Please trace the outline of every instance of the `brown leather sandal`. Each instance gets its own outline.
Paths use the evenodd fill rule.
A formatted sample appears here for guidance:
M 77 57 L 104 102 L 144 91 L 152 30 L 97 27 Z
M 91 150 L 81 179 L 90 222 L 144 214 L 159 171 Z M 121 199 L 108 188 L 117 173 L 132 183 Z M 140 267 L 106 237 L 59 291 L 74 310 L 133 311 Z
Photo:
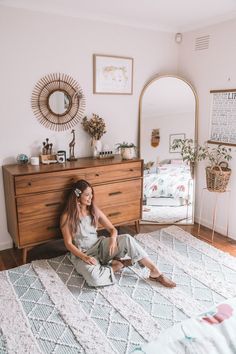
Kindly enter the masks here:
M 169 288 L 173 288 L 176 287 L 176 283 L 175 283 L 171 280 L 162 274 L 161 275 L 157 277 L 153 277 L 149 276 L 149 278 L 151 281 L 155 281 L 158 282 L 164 286 Z
M 133 265 L 132 260 L 130 259 L 114 259 L 122 263 L 123 265 L 123 267 L 128 267 Z

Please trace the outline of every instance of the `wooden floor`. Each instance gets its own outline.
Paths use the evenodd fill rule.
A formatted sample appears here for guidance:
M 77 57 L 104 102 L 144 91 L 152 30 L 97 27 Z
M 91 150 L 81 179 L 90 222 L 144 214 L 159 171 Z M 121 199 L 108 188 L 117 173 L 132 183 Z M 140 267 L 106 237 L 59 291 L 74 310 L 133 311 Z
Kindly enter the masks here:
M 29 251 L 28 254 L 27 262 L 38 259 L 55 257 L 64 254 L 66 250 L 63 243 L 63 240 L 55 240 L 47 243 L 36 247 Z M 22 264 L 22 251 L 14 248 L 2 251 L 0 251 L 0 270 L 4 270 L 16 267 Z M 229 253 L 234 256 L 236 256 L 236 241 L 215 233 L 214 241 L 213 245 L 217 248 Z M 161 228 L 166 227 L 166 225 L 149 225 L 145 224 L 140 226 L 140 232 L 143 233 L 154 231 Z M 193 225 L 183 226 L 177 225 L 184 229 L 184 230 L 201 239 L 202 238 L 197 236 L 197 225 Z M 130 225 L 119 228 L 119 233 L 128 233 L 134 236 L 135 232 L 134 226 Z M 211 240 L 211 230 L 201 227 L 201 231 L 200 234 L 204 239 L 207 243 L 206 239 Z

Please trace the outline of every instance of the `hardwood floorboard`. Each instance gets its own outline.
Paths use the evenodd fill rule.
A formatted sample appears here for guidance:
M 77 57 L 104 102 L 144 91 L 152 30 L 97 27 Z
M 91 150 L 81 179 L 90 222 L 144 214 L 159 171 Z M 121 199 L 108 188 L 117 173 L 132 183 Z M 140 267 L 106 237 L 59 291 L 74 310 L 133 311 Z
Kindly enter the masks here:
M 38 246 L 29 251 L 28 254 L 27 263 L 37 259 L 42 259 L 51 258 L 67 253 L 64 245 L 63 240 L 55 240 Z M 0 270 L 4 270 L 13 268 L 22 265 L 22 251 L 15 248 L 5 250 L 0 252 Z M 232 254 L 230 255 L 236 256 L 236 240 L 231 239 L 217 233 L 215 233 L 214 239 L 213 246 L 226 252 Z M 198 225 L 196 224 L 194 225 L 183 225 L 185 226 L 177 225 L 184 230 L 190 233 L 196 237 L 202 239 L 200 236 L 204 237 L 203 241 L 211 244 L 211 230 L 201 226 L 201 236 L 198 235 Z M 140 233 L 146 233 L 154 231 L 169 226 L 167 225 L 158 225 L 140 224 Z M 119 234 L 126 233 L 133 235 L 135 235 L 135 227 L 132 225 L 128 225 L 119 227 Z

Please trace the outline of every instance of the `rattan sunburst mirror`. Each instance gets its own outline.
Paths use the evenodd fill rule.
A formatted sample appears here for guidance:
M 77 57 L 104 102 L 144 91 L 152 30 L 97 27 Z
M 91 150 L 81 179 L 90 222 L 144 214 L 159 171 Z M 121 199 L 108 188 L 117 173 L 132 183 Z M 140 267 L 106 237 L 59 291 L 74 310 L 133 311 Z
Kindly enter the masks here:
M 36 84 L 32 94 L 31 103 L 33 111 L 39 122 L 48 128 L 52 130 L 60 131 L 69 129 L 77 124 L 84 114 L 85 108 L 85 98 L 81 87 L 71 76 L 61 73 L 52 73 L 41 78 Z

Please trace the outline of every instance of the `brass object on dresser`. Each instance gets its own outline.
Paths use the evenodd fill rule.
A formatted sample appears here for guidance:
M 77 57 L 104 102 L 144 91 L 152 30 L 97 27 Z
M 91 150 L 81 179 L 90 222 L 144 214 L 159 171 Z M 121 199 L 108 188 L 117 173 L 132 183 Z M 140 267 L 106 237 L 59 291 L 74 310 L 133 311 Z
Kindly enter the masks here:
M 52 239 L 60 237 L 59 219 L 67 196 L 74 182 L 80 179 L 84 179 L 90 182 L 94 187 L 96 199 L 96 204 L 101 208 L 115 226 L 135 222 L 137 232 L 139 232 L 139 221 L 141 216 L 143 164 L 143 160 L 139 159 L 127 160 L 122 160 L 118 155 L 113 159 L 109 159 L 101 160 L 89 158 L 81 158 L 76 161 L 71 161 L 64 164 L 44 165 L 35 166 L 29 165 L 7 165 L 3 166 L 3 174 L 8 230 L 17 248 L 23 249 L 23 262 L 26 263 L 27 251 L 37 245 L 48 241 Z

